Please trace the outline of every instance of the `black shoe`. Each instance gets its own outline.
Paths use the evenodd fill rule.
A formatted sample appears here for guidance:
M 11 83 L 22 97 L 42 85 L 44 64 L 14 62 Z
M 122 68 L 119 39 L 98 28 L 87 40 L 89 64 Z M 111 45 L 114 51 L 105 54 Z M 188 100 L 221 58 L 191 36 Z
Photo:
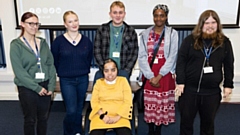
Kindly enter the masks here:
M 154 131 L 149 131 L 147 135 L 154 135 Z
M 154 133 L 154 135 L 161 135 L 161 130 L 156 130 Z

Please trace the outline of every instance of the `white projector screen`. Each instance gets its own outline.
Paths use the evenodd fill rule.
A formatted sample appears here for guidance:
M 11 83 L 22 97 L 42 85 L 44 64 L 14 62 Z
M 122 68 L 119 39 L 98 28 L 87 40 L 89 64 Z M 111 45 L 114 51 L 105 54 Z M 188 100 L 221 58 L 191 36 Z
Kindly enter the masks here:
M 152 11 L 155 5 L 160 4 L 167 4 L 170 10 L 169 15 L 169 21 L 170 25 L 177 26 L 190 26 L 196 24 L 199 16 L 204 10 L 211 9 L 215 10 L 219 15 L 223 26 L 227 26 L 238 27 L 239 15 L 239 0 L 121 0 L 125 5 L 126 15 L 125 20 L 128 24 L 138 26 L 145 26 L 153 24 L 153 20 Z M 110 20 L 109 14 L 109 10 L 110 4 L 115 0 L 15 0 L 16 18 L 17 23 L 18 27 L 20 23 L 21 16 L 24 12 L 29 11 L 33 12 L 39 16 L 39 20 L 42 25 L 41 27 L 47 27 L 49 28 L 59 26 L 63 26 L 63 21 L 62 17 L 64 12 L 68 10 L 72 10 L 78 14 L 80 21 L 80 26 L 98 26 Z

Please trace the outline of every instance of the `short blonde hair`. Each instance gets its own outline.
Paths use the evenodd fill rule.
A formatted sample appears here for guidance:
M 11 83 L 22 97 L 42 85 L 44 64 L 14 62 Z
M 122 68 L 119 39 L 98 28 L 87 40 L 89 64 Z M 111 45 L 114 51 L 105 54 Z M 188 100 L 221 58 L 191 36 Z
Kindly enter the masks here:
M 112 8 L 116 6 L 117 6 L 124 9 L 125 11 L 125 4 L 124 6 L 123 2 L 119 1 L 115 1 L 111 4 L 110 8 L 110 12 Z

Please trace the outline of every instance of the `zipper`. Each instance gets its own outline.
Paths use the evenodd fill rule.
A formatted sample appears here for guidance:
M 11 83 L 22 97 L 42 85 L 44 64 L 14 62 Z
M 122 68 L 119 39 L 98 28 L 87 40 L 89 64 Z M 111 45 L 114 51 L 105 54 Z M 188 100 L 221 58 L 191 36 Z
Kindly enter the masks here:
M 200 89 L 200 86 L 203 74 L 203 70 L 206 60 L 206 56 L 203 63 L 203 64 L 201 73 L 198 85 L 197 93 L 199 93 Z
M 203 74 L 203 69 L 206 62 L 206 57 L 202 49 L 201 50 L 201 51 L 204 55 L 205 59 L 204 57 L 204 60 L 201 73 L 199 80 L 197 92 L 198 94 L 200 90 L 200 86 Z M 214 49 L 211 53 L 211 54 L 216 51 L 216 49 L 220 48 L 219 47 L 218 45 L 218 47 Z
M 215 48 L 211 53 L 211 54 L 217 50 L 220 46 L 219 46 Z
M 211 54 L 216 51 L 219 47 L 219 46 L 215 48 L 211 53 Z M 206 58 L 205 54 L 201 48 L 201 51 L 203 54 L 205 58 Z

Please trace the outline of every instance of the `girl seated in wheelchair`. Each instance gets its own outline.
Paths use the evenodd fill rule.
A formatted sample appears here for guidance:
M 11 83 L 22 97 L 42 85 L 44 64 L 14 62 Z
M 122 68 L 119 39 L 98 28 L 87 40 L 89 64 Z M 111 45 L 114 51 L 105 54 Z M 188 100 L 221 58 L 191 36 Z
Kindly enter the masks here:
M 111 59 L 107 59 L 104 63 L 103 72 L 104 78 L 98 79 L 95 84 L 93 89 L 91 101 L 90 100 L 92 110 L 90 114 L 89 119 L 91 120 L 90 125 L 90 135 L 105 135 L 106 131 L 109 129 L 113 129 L 116 133 L 118 135 L 131 135 L 131 128 L 130 121 L 132 118 L 132 111 L 133 107 L 132 102 L 132 94 L 130 86 L 126 78 L 124 77 L 117 76 L 118 70 L 118 69 L 117 65 L 115 61 Z

